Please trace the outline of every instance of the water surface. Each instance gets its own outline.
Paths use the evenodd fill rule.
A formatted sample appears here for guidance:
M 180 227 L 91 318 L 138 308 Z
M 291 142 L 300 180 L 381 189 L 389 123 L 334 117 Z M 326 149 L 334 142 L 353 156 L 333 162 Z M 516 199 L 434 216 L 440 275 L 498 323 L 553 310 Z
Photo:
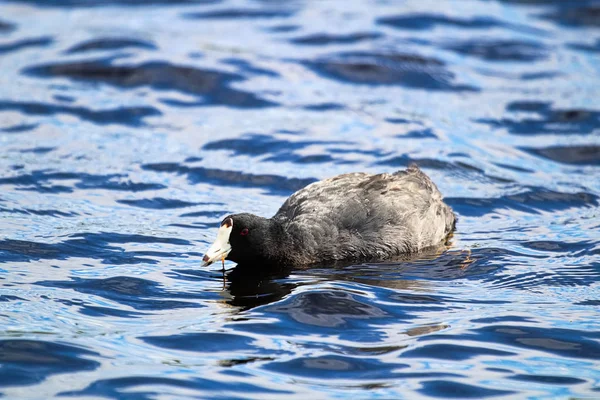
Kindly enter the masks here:
M 109 0 L 10 0 L 0 4 L 0 274 L 0 398 L 103 398 L 126 399 L 212 398 L 539 398 L 600 397 L 600 5 L 597 1 L 507 0 L 416 1 L 333 1 Z M 291 193 L 316 180 L 350 171 L 393 172 L 413 162 L 430 174 L 460 219 L 448 250 L 397 262 L 319 268 L 240 277 L 229 263 L 225 279 L 217 265 L 200 269 L 202 254 L 213 239 L 221 217 L 235 211 L 271 216 Z

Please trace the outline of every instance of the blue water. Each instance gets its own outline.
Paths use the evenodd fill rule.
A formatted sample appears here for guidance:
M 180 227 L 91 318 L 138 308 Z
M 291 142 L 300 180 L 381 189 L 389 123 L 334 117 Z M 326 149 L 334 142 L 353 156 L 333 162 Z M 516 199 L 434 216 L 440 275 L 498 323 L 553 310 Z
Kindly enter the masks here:
M 152 399 L 209 398 L 481 398 L 499 396 L 522 398 L 600 398 L 600 2 L 549 0 L 262 1 L 258 0 L 10 0 L 0 6 L 0 397 Z M 225 279 L 218 265 L 199 267 L 223 215 L 236 211 L 271 216 L 291 193 L 312 181 L 351 171 L 392 172 L 414 161 L 430 174 L 460 218 L 450 249 L 441 254 L 425 254 L 403 262 L 292 270 L 273 276 L 256 271 L 256 278 L 237 278 L 231 262 Z

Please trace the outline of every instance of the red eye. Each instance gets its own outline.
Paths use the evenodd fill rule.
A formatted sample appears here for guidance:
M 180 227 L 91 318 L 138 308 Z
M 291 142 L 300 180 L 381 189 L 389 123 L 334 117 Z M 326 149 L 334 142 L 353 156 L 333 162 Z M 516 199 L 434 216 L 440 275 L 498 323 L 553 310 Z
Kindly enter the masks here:
M 246 236 L 249 232 L 248 228 L 244 228 L 240 233 L 241 236 Z

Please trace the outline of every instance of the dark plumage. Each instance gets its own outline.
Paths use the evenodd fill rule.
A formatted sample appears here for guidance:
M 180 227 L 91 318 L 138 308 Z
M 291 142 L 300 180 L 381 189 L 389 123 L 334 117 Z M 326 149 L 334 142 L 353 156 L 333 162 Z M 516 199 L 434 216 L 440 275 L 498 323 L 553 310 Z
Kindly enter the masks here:
M 441 194 L 434 183 L 416 165 L 411 165 L 407 170 L 389 174 L 350 173 L 313 183 L 290 196 L 272 218 L 268 219 L 245 213 L 230 215 L 223 220 L 218 239 L 204 257 L 205 264 L 209 264 L 224 257 L 238 263 L 257 263 L 296 266 L 342 261 L 386 260 L 404 254 L 417 252 L 442 243 L 455 227 L 456 218 L 450 207 L 443 202 Z

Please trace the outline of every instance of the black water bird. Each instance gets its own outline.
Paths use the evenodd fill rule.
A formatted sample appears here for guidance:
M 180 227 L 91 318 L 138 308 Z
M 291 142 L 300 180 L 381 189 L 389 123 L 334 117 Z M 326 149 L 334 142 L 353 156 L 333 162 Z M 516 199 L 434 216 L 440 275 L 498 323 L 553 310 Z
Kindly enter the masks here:
M 216 240 L 203 257 L 204 267 L 216 261 L 228 259 L 241 264 L 284 265 L 288 267 L 305 266 L 318 263 L 388 260 L 401 255 L 415 253 L 442 244 L 455 227 L 456 217 L 450 207 L 444 203 L 441 193 L 431 179 L 415 165 L 411 165 L 406 170 L 388 174 L 349 173 L 313 183 L 291 195 L 272 218 L 265 218 L 246 213 L 228 215 L 221 223 Z

